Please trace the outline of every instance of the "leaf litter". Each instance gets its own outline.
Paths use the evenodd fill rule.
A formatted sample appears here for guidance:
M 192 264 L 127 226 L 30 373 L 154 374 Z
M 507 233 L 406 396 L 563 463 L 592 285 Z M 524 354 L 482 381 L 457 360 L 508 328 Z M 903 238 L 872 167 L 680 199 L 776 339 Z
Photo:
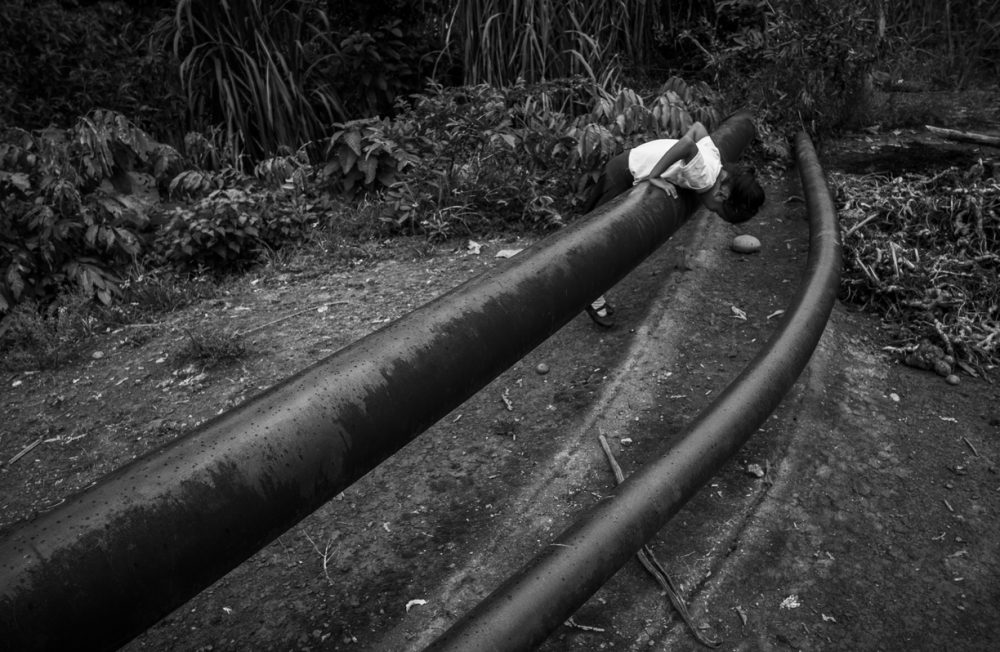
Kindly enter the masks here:
M 844 267 L 840 294 L 843 301 L 880 314 L 895 331 L 899 346 L 895 348 L 903 360 L 925 342 L 941 348 L 967 373 L 971 366 L 996 365 L 1000 360 L 1000 245 L 1000 160 L 980 159 L 969 168 L 952 166 L 932 174 L 906 173 L 900 176 L 874 174 L 861 176 L 831 171 L 829 177 L 841 220 L 844 244 Z

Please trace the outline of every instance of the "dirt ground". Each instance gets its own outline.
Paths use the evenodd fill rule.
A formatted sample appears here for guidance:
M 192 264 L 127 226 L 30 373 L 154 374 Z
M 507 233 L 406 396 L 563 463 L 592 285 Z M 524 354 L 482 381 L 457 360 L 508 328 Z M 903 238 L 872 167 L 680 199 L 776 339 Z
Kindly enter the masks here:
M 701 213 L 612 291 L 617 328 L 602 332 L 583 314 L 406 448 L 235 570 L 126 646 L 125 650 L 416 650 L 425 646 L 542 548 L 614 485 L 596 436 L 604 433 L 627 474 L 671 446 L 689 422 L 743 369 L 775 329 L 804 272 L 808 232 L 795 171 L 773 170 L 767 182 L 769 201 L 760 217 L 739 230 Z M 808 369 L 771 419 L 651 543 L 706 634 L 721 637 L 723 650 L 994 650 L 1000 647 L 1000 395 L 995 379 L 966 377 L 954 388 L 935 375 L 899 365 L 885 350 L 885 330 L 876 318 L 838 305 Z M 498 251 L 530 245 L 530 241 L 486 241 L 478 254 L 463 241 L 437 247 L 403 241 L 385 245 L 383 256 L 344 263 L 317 252 L 292 257 L 230 283 L 219 297 L 168 316 L 164 322 L 103 333 L 80 361 L 53 371 L 4 373 L 0 438 L 0 528 L 49 508 L 102 476 L 492 266 L 505 264 Z M 628 564 L 542 646 L 545 651 L 699 649 L 650 576 L 636 563 Z M 250 353 L 238 362 L 208 367 L 174 362 L 195 327 L 250 329 Z M 922 132 L 902 132 L 844 138 L 820 153 L 830 168 L 851 169 L 860 160 L 926 140 Z M 761 238 L 761 253 L 734 254 L 727 244 L 742 231 Z M 14 462 L 9 460 L 37 439 L 42 442 Z

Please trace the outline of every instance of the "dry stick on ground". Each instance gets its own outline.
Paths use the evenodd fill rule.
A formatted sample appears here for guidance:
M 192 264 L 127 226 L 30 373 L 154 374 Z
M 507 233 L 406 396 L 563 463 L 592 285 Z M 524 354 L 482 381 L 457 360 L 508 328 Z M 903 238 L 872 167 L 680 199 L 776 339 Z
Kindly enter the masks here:
M 333 541 L 328 541 L 323 552 L 320 551 L 317 544 L 308 533 L 304 533 L 306 538 L 312 546 L 316 552 L 321 558 L 323 571 L 326 578 L 331 585 L 333 584 L 332 579 L 330 576 L 328 567 L 329 561 L 332 556 L 330 549 Z
M 854 225 L 844 234 L 843 239 L 845 239 L 851 235 L 856 231 L 862 227 L 878 217 L 878 213 L 874 213 L 863 220 Z
M 39 437 L 34 441 L 25 446 L 22 450 L 15 455 L 8 461 L 8 465 L 13 464 L 31 451 L 43 442 L 43 438 Z
M 237 334 L 241 336 L 245 336 L 254 333 L 281 322 L 317 309 L 324 306 L 329 306 L 346 305 L 348 301 L 338 301 L 336 302 L 327 302 L 311 306 L 257 326 L 238 333 Z
M 697 629 L 693 623 L 686 606 L 668 573 L 656 558 L 648 545 L 644 545 L 637 554 L 638 559 L 645 569 L 654 577 L 668 597 L 684 622 L 698 641 L 704 645 L 714 648 L 721 645 L 721 640 L 710 638 Z M 618 484 L 624 482 L 624 475 L 612 452 L 606 439 L 602 433 L 597 436 Z
M 926 129 L 932 133 L 946 139 L 996 147 L 1000 147 L 1000 136 L 994 136 L 990 135 L 943 128 L 929 125 L 925 125 Z

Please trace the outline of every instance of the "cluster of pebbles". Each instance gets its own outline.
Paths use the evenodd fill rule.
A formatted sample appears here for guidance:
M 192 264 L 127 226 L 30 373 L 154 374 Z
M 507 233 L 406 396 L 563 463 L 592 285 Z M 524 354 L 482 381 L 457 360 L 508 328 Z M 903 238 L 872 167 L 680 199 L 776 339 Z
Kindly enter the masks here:
M 949 384 L 955 385 L 959 384 L 959 376 L 953 372 L 956 362 L 954 357 L 948 354 L 940 347 L 925 339 L 920 342 L 916 349 L 906 354 L 903 361 L 907 365 L 914 368 L 932 371 L 945 378 Z

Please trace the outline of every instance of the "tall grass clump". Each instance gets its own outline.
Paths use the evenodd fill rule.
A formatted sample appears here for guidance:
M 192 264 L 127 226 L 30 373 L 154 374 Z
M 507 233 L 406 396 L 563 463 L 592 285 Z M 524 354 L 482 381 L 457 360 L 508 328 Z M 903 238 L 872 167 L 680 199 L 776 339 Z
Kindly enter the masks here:
M 194 0 L 179 0 L 173 18 L 160 24 L 159 37 L 169 43 L 178 62 L 180 79 L 188 110 L 193 122 L 200 120 L 223 125 L 236 167 L 274 152 L 297 149 L 301 144 L 319 137 L 330 122 L 344 117 L 344 108 L 333 84 L 331 70 L 335 62 L 336 44 L 332 42 L 329 20 L 321 5 L 309 0 L 246 0 L 242 2 L 198 2 Z
M 460 60 L 466 85 L 485 83 L 496 86 L 510 86 L 520 79 L 532 83 L 582 75 L 594 80 L 612 81 L 616 79 L 621 54 L 633 63 L 646 63 L 653 52 L 654 35 L 659 23 L 659 14 L 652 3 L 640 1 L 596 2 L 581 0 L 471 0 L 457 3 L 448 21 L 446 41 L 453 55 Z

